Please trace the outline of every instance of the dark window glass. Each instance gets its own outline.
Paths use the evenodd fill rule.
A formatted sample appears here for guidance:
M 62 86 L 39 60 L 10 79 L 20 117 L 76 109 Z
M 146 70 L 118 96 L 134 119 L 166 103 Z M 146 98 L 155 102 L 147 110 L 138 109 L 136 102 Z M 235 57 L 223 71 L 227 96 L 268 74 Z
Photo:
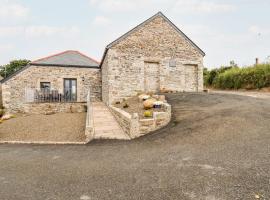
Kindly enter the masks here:
M 51 83 L 49 82 L 40 82 L 40 89 L 42 90 L 46 90 L 46 91 L 50 90 L 51 86 Z
M 64 97 L 66 101 L 76 101 L 77 99 L 77 80 L 75 79 L 64 79 Z

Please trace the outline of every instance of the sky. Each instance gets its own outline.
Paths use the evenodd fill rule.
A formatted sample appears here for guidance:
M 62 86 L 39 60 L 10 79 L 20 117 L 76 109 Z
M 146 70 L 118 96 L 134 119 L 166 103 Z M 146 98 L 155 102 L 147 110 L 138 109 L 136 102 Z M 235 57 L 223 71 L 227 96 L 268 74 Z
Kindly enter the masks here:
M 40 0 L 0 0 L 0 65 L 7 64 L 10 60 L 17 59 L 28 59 L 33 60 L 66 50 L 78 50 L 98 60 L 101 59 L 105 46 L 137 25 L 158 12 L 162 12 L 203 50 L 206 52 L 205 60 L 205 67 L 212 68 L 227 65 L 233 59 L 238 65 L 243 66 L 254 64 L 256 56 L 262 63 L 270 54 L 270 0 L 149 0 L 48 0 L 44 1 Z

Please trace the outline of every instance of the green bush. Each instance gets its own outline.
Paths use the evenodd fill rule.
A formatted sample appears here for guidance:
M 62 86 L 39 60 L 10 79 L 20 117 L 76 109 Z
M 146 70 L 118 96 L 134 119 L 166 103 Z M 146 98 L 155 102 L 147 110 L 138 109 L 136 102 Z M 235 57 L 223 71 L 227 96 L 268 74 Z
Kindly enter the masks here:
M 5 114 L 4 109 L 0 109 L 0 118 Z
M 228 66 L 230 67 L 223 67 L 214 69 L 210 71 L 207 70 L 207 68 L 204 68 L 204 85 L 208 87 L 213 85 L 213 83 L 218 76 L 228 70 L 232 69 L 232 67 Z M 237 68 L 236 66 L 235 68 Z
M 144 113 L 144 117 L 152 117 L 153 116 L 153 112 L 149 111 L 145 111 Z
M 239 88 L 248 89 L 259 89 L 265 87 L 269 87 L 270 85 L 270 64 L 263 64 L 261 65 L 244 68 L 239 68 L 235 67 L 225 71 L 222 73 L 218 74 L 215 78 L 212 83 L 213 88 L 228 89 L 241 89 Z

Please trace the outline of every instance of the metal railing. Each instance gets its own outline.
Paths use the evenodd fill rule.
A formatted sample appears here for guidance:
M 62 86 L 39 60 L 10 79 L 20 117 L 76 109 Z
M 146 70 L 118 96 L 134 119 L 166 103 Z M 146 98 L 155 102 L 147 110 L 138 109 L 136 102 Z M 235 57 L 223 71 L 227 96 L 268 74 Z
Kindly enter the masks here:
M 86 142 L 88 142 L 92 140 L 94 136 L 94 129 L 93 114 L 93 110 L 91 100 L 91 92 L 89 88 L 87 96 L 87 107 L 86 124 L 85 132 L 86 138 Z
M 36 103 L 63 102 L 76 102 L 77 100 L 77 94 L 75 93 L 72 94 L 71 89 L 64 89 L 66 90 L 62 93 L 55 89 L 41 89 L 25 88 L 25 102 L 32 103 Z

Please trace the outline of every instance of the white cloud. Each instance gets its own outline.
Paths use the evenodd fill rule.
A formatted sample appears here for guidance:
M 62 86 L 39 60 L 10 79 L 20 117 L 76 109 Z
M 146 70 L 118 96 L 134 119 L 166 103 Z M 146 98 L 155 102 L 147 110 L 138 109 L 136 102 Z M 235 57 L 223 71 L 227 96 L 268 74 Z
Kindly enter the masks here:
M 4 27 L 0 27 L 0 37 L 12 37 L 17 36 L 36 37 L 47 37 L 59 35 L 63 36 L 67 36 L 76 34 L 80 32 L 80 30 L 76 27 L 60 27 L 44 26 L 40 25 L 42 26 L 18 26 Z
M 190 1 L 182 0 L 177 0 L 173 9 L 175 11 L 177 11 L 183 13 L 190 13 L 190 12 L 195 14 L 198 13 L 209 13 L 226 12 L 230 12 L 236 10 L 236 8 L 235 6 L 231 4 L 227 4 L 219 3 L 211 1 L 189 0 Z
M 5 18 L 3 19 L 10 18 L 17 18 L 26 17 L 28 15 L 29 11 L 30 10 L 26 7 L 20 4 L 16 3 L 12 3 L 11 1 L 5 0 L 0 0 L 0 18 Z
M 135 9 L 136 9 L 137 6 L 135 5 L 138 5 L 138 1 L 142 1 L 140 0 L 136 1 L 128 0 L 104 0 L 100 1 L 94 0 L 90 0 L 90 4 L 93 6 L 97 6 L 100 9 L 104 11 L 129 11 Z
M 31 37 L 49 36 L 60 35 L 68 35 L 75 34 L 79 33 L 79 29 L 76 27 L 71 27 L 69 28 L 65 27 L 61 27 L 43 26 L 28 26 L 30 27 L 26 27 L 24 30 L 25 35 Z
M 10 44 L 1 44 L 0 47 L 0 52 L 5 52 L 10 51 L 15 48 L 14 47 L 14 46 Z
M 109 18 L 102 16 L 96 16 L 93 22 L 94 25 L 101 26 L 109 25 L 111 21 L 110 20 Z
M 269 35 L 270 33 L 270 28 L 266 27 L 262 27 L 254 25 L 249 27 L 249 32 L 253 34 L 262 35 Z
M 177 11 L 179 13 L 190 13 L 194 14 L 201 13 L 207 13 L 226 12 L 230 12 L 235 10 L 236 8 L 233 4 L 218 3 L 211 0 L 203 0 L 205 1 L 197 0 L 135 0 L 137 1 L 131 0 L 104 0 L 100 1 L 96 0 L 90 0 L 90 5 L 95 6 L 102 11 L 113 12 L 121 11 L 122 12 L 136 11 L 142 9 L 152 9 L 154 4 L 155 9 L 159 7 L 161 11 L 170 7 L 173 11 Z

